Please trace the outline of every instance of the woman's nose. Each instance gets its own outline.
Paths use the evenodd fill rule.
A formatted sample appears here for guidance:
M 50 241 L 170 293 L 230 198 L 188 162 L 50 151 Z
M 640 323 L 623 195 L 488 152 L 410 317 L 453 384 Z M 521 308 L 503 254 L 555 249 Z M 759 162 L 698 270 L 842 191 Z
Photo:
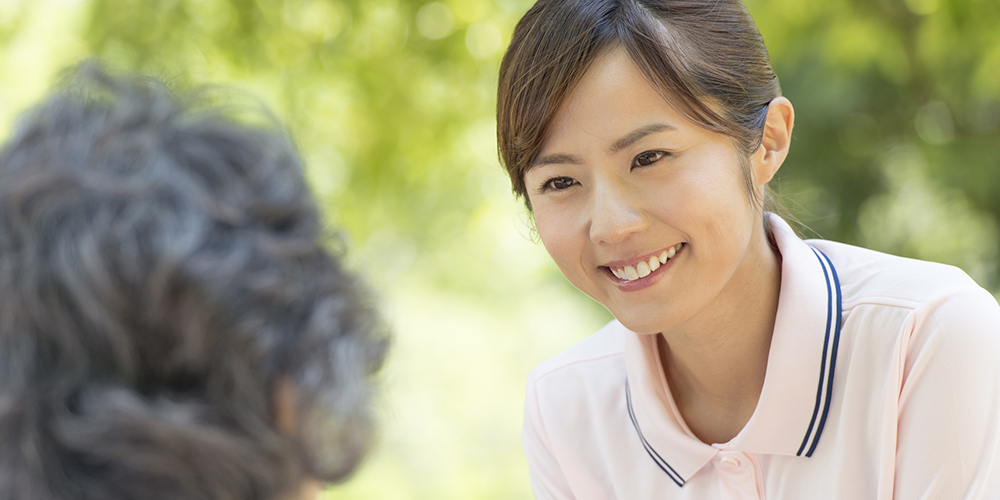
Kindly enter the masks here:
M 591 203 L 590 240 L 595 243 L 616 243 L 626 240 L 631 236 L 644 230 L 648 227 L 649 221 L 645 212 L 641 209 L 638 198 L 627 186 L 606 186 L 593 191 Z

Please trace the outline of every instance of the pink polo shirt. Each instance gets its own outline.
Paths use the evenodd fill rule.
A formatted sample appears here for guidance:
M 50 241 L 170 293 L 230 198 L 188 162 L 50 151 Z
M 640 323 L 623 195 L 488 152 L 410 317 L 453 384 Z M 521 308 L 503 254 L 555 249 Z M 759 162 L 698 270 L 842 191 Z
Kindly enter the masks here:
M 782 278 L 778 310 L 762 393 L 752 417 L 738 435 L 728 443 L 704 444 L 693 435 L 677 411 L 661 368 L 653 336 L 632 333 L 615 320 L 581 342 L 538 366 L 529 377 L 522 439 L 537 499 L 620 500 L 669 499 L 1000 499 L 1000 308 L 994 298 L 958 268 L 892 256 L 833 242 L 799 239 L 783 221 L 772 215 L 772 232 L 782 256 Z

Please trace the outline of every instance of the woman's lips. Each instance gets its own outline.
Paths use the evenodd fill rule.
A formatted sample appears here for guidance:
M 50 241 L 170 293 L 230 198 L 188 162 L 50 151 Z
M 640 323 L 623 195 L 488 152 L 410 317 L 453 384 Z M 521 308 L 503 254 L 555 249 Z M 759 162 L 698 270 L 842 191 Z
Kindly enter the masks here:
M 615 266 L 606 266 L 613 275 L 624 283 L 630 283 L 647 277 L 676 256 L 684 248 L 684 243 L 680 243 L 663 251 L 658 255 L 651 256 L 647 259 L 640 260 L 631 265 Z

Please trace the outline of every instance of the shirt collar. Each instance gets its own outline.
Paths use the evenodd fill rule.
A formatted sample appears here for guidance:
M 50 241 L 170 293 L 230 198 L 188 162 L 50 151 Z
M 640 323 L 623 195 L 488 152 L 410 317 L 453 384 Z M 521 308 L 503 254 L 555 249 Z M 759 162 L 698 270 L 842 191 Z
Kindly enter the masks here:
M 820 439 L 829 409 L 841 322 L 841 295 L 838 276 L 831 261 L 821 252 L 798 238 L 787 224 L 777 216 L 770 215 L 770 233 L 782 255 L 782 274 L 778 307 L 762 392 L 754 412 L 742 431 L 723 447 L 751 453 L 799 456 L 811 456 Z M 680 417 L 661 369 L 654 336 L 625 331 L 625 351 L 628 380 L 626 386 L 630 420 L 651 459 L 680 486 L 712 459 L 719 449 L 703 443 L 693 435 Z

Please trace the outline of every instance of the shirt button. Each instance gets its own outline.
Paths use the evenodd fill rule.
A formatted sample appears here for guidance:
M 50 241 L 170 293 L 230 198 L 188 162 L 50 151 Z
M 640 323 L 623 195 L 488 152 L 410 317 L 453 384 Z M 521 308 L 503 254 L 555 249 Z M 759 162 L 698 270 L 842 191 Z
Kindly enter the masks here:
M 731 456 L 726 456 L 721 459 L 721 464 L 731 468 L 735 468 L 740 466 L 740 461 L 738 458 Z

